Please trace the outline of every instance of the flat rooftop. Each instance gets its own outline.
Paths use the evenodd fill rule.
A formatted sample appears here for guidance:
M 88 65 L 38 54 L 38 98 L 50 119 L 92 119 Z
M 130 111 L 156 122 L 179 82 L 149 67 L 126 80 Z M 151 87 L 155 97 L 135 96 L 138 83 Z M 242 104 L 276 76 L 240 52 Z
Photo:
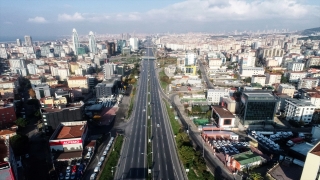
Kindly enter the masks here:
M 272 92 L 268 92 L 258 91 L 256 92 L 246 92 L 242 93 L 245 94 L 248 98 L 248 100 L 276 100 L 276 98 L 270 93 Z
M 222 118 L 235 118 L 235 116 L 228 110 L 220 106 L 212 106 L 213 111 L 214 111 Z
M 61 161 L 73 158 L 81 158 L 82 156 L 82 151 L 73 151 L 69 152 L 63 152 L 57 156 L 56 160 L 59 160 L 57 161 L 61 160 Z
M 310 152 L 311 153 L 315 155 L 320 156 L 320 141 L 319 144 L 318 142 Z
M 314 106 L 314 107 L 316 106 L 312 104 L 310 100 L 304 99 L 299 99 L 289 98 L 285 100 L 289 101 L 294 104 L 298 106 Z
M 61 128 L 59 133 L 57 135 L 55 139 L 64 139 L 77 138 L 81 137 L 85 129 L 84 126 L 86 125 L 73 125 L 71 126 L 62 126 L 62 128 Z
M 303 167 L 296 165 L 292 163 L 290 166 L 285 165 L 281 164 L 280 165 L 276 165 L 276 167 L 271 169 L 268 173 L 275 179 L 277 179 L 282 180 L 280 179 L 287 180 L 300 180 L 301 174 L 302 176 Z
M 0 139 L 0 164 L 5 162 L 5 161 L 4 159 L 9 156 L 7 155 L 9 154 L 7 144 L 6 146 L 5 141 L 4 139 Z
M 290 148 L 292 150 L 296 152 L 305 156 L 307 156 L 308 152 L 312 149 L 313 145 L 308 143 L 300 143 L 302 144 L 297 144 Z

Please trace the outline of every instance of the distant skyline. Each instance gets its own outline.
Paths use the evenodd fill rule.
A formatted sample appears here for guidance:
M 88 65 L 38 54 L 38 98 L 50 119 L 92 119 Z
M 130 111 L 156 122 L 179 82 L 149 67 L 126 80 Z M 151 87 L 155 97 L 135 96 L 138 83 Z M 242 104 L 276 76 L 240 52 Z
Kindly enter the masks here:
M 92 31 L 98 34 L 133 33 L 166 33 L 207 32 L 212 33 L 251 30 L 280 29 L 299 30 L 316 27 L 320 27 L 320 0 L 314 0 L 210 0 L 206 1 L 200 0 L 156 0 L 152 1 L 146 0 L 136 0 L 132 1 L 126 0 L 113 1 L 109 0 L 105 1 L 89 1 L 79 0 L 75 1 L 67 0 L 62 1 L 52 0 L 41 1 L 37 0 L 17 0 L 13 1 L 0 1 L 0 39 L 5 39 L 9 37 L 21 37 L 25 35 L 29 35 L 36 37 L 67 35 L 72 35 L 72 28 L 77 29 L 79 35 L 85 35 Z

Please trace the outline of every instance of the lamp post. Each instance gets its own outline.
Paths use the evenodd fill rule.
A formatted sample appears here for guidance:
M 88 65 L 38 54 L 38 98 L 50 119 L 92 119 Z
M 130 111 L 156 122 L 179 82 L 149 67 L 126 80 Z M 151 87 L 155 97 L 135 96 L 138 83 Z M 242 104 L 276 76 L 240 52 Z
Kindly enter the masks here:
M 152 127 L 152 125 L 149 126 L 145 125 L 144 125 L 147 129 L 147 133 L 148 133 L 148 129 Z M 149 143 L 151 142 L 150 136 L 148 139 Z M 146 135 L 148 136 L 148 134 Z
M 153 152 L 148 153 L 147 155 L 146 153 L 141 153 L 142 155 L 146 155 L 147 158 L 147 169 L 148 169 L 148 171 L 149 171 L 148 156 L 153 153 Z M 148 172 L 149 173 L 149 172 Z
M 111 166 L 112 170 L 111 168 L 112 175 L 113 177 L 113 171 L 114 173 L 113 168 L 115 168 L 116 166 L 112 167 Z

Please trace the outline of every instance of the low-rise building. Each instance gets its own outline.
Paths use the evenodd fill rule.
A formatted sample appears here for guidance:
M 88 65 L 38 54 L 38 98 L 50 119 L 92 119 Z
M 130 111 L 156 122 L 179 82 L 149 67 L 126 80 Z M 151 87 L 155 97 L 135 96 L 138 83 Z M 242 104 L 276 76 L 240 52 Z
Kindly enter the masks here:
M 118 89 L 117 83 L 118 79 L 117 78 L 113 78 L 113 79 L 108 80 L 101 82 L 103 83 L 98 83 L 95 88 L 96 90 L 96 97 L 98 98 L 107 97 L 113 95 L 115 93 L 117 93 Z
M 312 103 L 308 100 L 302 99 L 297 99 L 289 98 L 291 99 L 286 99 L 286 103 L 285 112 L 286 120 L 293 120 L 299 122 L 301 121 L 307 124 L 308 124 L 311 122 L 315 108 L 316 108 L 315 105 L 311 104 Z
M 298 89 L 304 88 L 311 89 L 317 87 L 319 83 L 319 79 L 315 78 L 303 78 L 299 80 L 298 85 Z
M 239 73 L 240 71 L 240 76 L 243 77 L 252 77 L 254 75 L 264 75 L 264 68 L 262 67 L 241 67 Z
M 280 83 L 281 81 L 282 74 L 280 73 L 266 73 L 266 84 L 270 85 Z
M 278 91 L 277 92 L 281 94 L 286 94 L 292 98 L 293 98 L 293 96 L 295 92 L 295 87 L 291 85 L 287 84 L 280 84 L 278 88 Z
M 227 159 L 227 160 L 229 163 L 228 164 L 234 168 L 239 171 L 245 170 L 248 168 L 260 165 L 265 161 L 259 155 L 255 154 L 254 153 L 250 151 L 248 151 L 234 155 Z
M 68 83 L 69 88 L 81 88 L 83 94 L 84 93 L 88 93 L 89 91 L 88 78 L 86 77 L 74 76 L 76 77 L 68 77 L 67 81 Z
M 235 126 L 235 116 L 227 109 L 223 107 L 219 106 L 212 106 L 212 114 L 211 116 L 215 121 L 218 125 L 219 127 L 224 128 L 231 128 Z
M 258 83 L 263 86 L 265 86 L 266 78 L 266 76 L 264 75 L 253 75 L 251 81 L 251 83 Z
M 289 61 L 287 70 L 295 72 L 296 71 L 303 71 L 304 67 L 304 63 L 302 62 L 290 62 Z
M 229 97 L 229 93 L 228 89 L 208 89 L 207 94 L 207 100 L 208 104 L 215 105 L 219 105 L 222 99 L 222 98 L 227 97 Z
M 299 80 L 306 77 L 307 76 L 307 72 L 303 72 L 304 71 L 300 72 L 290 72 L 289 75 L 289 82 L 299 82 Z
M 46 84 L 37 84 L 39 85 L 34 85 L 32 86 L 34 91 L 35 91 L 36 97 L 38 99 L 40 99 L 46 97 L 51 96 L 50 89 L 50 87 Z

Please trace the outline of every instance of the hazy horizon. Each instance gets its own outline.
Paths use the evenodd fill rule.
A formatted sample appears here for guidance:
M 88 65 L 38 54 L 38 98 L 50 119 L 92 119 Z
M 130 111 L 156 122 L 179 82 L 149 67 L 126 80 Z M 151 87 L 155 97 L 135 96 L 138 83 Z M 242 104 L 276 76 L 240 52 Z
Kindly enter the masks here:
M 200 32 L 215 33 L 250 30 L 254 31 L 261 30 L 279 29 L 300 30 L 316 27 L 320 27 L 320 3 L 316 0 L 268 0 L 264 1 L 258 0 L 188 0 L 184 1 L 180 0 L 169 0 L 157 1 L 135 0 L 134 2 L 121 0 L 117 1 L 55 1 L 51 0 L 43 1 L 0 1 L 0 41 L 7 38 L 16 37 L 13 41 L 26 35 L 30 35 L 33 37 L 58 36 L 72 34 L 72 29 L 75 27 L 80 35 L 84 35 L 92 31 L 98 34 L 142 33 L 164 33 L 168 32 L 173 33 Z

